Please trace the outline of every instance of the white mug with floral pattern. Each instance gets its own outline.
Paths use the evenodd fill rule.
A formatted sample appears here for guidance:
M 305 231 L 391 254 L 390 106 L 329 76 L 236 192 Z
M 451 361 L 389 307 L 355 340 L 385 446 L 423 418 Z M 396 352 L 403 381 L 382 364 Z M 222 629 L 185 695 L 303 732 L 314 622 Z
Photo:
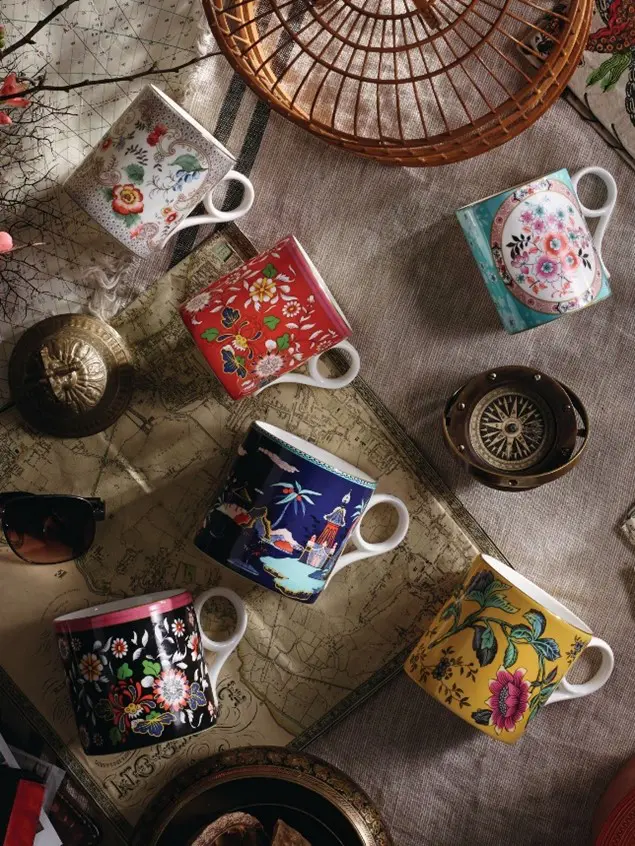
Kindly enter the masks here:
M 220 142 L 155 85 L 147 85 L 127 108 L 66 182 L 65 189 L 86 212 L 117 240 L 138 256 L 147 257 L 160 250 L 175 233 L 187 227 L 234 220 L 246 214 L 253 204 L 254 190 L 250 180 L 235 169 L 236 160 Z M 212 195 L 219 183 L 234 180 L 243 185 L 243 198 L 238 207 L 230 211 L 222 211 L 214 206 Z M 202 200 L 208 214 L 188 216 Z

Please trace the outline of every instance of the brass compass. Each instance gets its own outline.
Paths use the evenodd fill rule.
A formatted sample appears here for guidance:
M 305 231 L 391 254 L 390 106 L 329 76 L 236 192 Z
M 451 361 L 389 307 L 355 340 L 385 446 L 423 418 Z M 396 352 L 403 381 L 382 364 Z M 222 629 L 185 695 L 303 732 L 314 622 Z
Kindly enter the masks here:
M 519 366 L 507 366 L 482 373 L 474 377 L 451 397 L 444 412 L 443 427 L 446 443 L 458 458 L 467 465 L 469 472 L 485 485 L 506 490 L 526 490 L 536 487 L 563 475 L 577 463 L 585 446 L 588 435 L 588 417 L 580 400 L 570 389 L 545 374 L 531 368 Z
M 116 421 L 126 408 L 132 395 L 134 372 L 130 355 L 120 335 L 106 323 L 89 315 L 79 314 L 65 314 L 46 318 L 27 330 L 15 346 L 9 364 L 9 382 L 12 398 L 23 417 L 34 429 L 59 437 L 84 437 L 101 431 Z

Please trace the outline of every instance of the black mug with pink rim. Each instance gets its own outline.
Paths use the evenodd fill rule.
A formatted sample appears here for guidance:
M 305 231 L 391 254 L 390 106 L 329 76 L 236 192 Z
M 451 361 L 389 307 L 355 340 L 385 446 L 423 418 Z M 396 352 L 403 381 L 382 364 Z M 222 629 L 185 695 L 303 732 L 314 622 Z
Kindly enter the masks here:
M 230 589 L 214 588 L 201 593 L 195 601 L 188 591 L 172 590 L 110 602 L 64 615 L 53 620 L 81 742 L 86 754 L 97 755 L 126 751 L 190 735 L 212 727 L 218 718 L 217 682 L 221 668 L 242 639 L 247 625 L 247 614 L 242 600 Z M 214 597 L 224 597 L 234 606 L 237 620 L 235 629 L 227 641 L 214 641 L 202 632 L 200 614 L 205 601 Z M 203 649 L 216 653 L 213 665 L 206 665 Z

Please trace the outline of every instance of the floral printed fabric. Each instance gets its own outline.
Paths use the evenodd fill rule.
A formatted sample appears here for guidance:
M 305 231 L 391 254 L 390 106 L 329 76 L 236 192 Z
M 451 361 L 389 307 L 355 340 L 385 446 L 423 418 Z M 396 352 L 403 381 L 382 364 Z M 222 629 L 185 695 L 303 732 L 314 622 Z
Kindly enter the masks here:
M 575 98 L 574 106 L 586 117 L 595 118 L 597 129 L 631 166 L 635 169 L 635 8 L 630 0 L 596 0 L 589 38 L 582 61 L 569 82 L 569 88 Z M 529 36 L 525 42 L 541 55 L 547 55 L 554 45 L 546 36 Z M 556 33 L 558 29 L 558 19 L 548 17 L 540 24 L 548 31 Z M 568 3 L 557 3 L 554 7 L 554 12 L 565 13 Z M 536 64 L 538 58 L 528 53 L 528 58 Z

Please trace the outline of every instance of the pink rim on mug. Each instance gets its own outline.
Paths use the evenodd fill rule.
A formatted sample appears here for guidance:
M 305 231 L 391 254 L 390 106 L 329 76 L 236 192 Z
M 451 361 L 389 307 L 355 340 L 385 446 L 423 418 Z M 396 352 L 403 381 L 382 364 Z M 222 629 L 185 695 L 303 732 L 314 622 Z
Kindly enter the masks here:
M 189 591 L 170 590 L 139 597 L 133 597 L 90 607 L 58 617 L 54 620 L 54 627 L 56 632 L 74 632 L 87 631 L 93 629 L 102 629 L 115 625 L 149 618 L 156 614 L 162 614 L 193 603 L 193 599 Z

